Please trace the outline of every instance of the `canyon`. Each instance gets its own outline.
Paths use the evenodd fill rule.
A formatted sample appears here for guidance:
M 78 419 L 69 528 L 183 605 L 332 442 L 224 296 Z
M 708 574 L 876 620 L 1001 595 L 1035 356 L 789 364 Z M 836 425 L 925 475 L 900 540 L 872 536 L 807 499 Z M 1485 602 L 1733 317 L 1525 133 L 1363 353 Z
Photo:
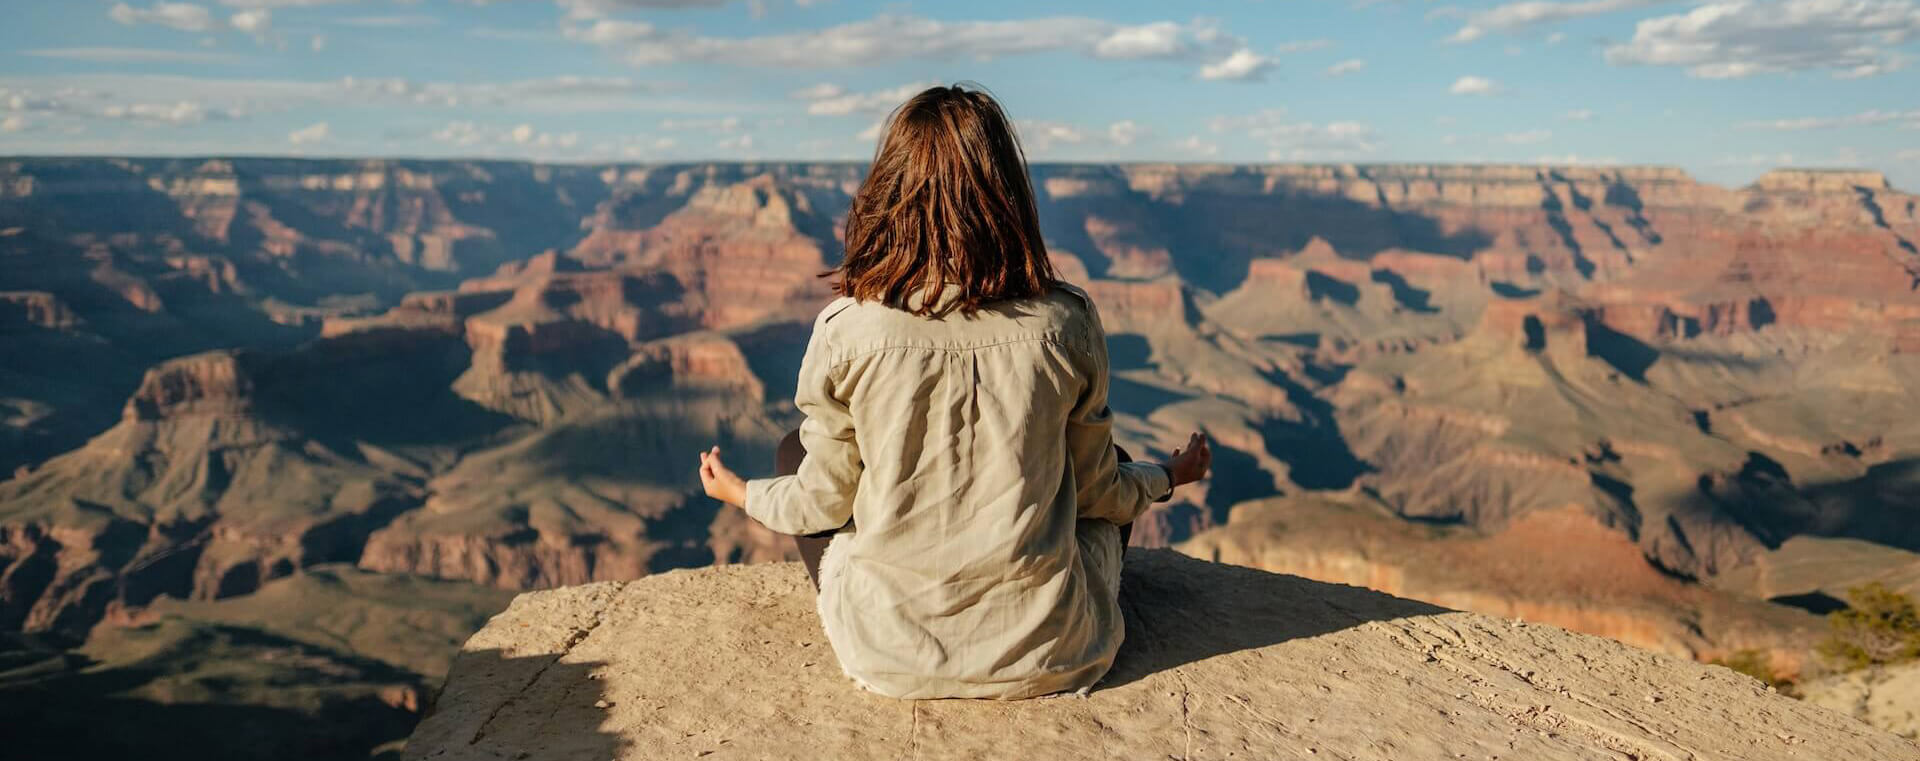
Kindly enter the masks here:
M 1678 657 L 1705 660 L 1757 649 L 1784 675 L 1817 674 L 1808 648 L 1825 631 L 1817 613 L 1866 579 L 1920 593 L 1920 299 L 1920 200 L 1869 171 L 1773 170 L 1745 188 L 1720 188 L 1661 167 L 1130 164 L 1033 166 L 1043 231 L 1059 271 L 1094 295 L 1110 334 L 1117 441 L 1137 456 L 1157 456 L 1199 427 L 1215 440 L 1215 473 L 1142 519 L 1134 543 L 1602 635 Z M 0 629 L 25 653 L 102 653 L 156 621 L 215 621 L 318 573 L 407 581 L 479 611 L 515 591 L 634 579 L 672 569 L 790 559 L 782 538 L 700 495 L 691 453 L 718 443 L 744 473 L 769 473 L 774 443 L 798 422 L 792 387 L 813 314 L 828 298 L 844 212 L 864 173 L 860 164 L 549 165 L 480 161 L 0 158 L 0 487 Z M 445 662 L 394 657 L 381 677 L 343 679 L 342 701 L 434 680 Z

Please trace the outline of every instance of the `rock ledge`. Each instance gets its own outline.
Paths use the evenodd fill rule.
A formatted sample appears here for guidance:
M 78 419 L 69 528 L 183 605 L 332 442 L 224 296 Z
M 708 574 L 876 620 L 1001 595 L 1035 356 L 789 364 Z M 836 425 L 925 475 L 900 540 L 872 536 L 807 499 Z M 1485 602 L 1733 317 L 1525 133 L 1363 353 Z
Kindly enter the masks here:
M 843 677 L 818 626 L 804 576 L 796 564 L 728 566 L 524 594 L 469 641 L 454 665 L 435 711 L 420 725 L 407 746 L 408 759 L 823 758 L 848 759 L 1077 758 L 1552 759 L 1920 759 L 1920 746 L 1834 712 L 1770 693 L 1748 677 L 1563 630 L 1448 610 L 1363 590 L 1138 549 L 1130 550 L 1125 588 L 1129 639 L 1112 674 L 1090 696 L 1014 701 L 896 701 L 861 692 Z

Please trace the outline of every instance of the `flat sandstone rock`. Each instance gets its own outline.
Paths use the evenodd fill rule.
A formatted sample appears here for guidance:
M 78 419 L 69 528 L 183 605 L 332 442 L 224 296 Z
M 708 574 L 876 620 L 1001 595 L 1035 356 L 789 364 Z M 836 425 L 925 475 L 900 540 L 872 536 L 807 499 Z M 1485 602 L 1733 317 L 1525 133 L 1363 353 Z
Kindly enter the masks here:
M 1749 677 L 1559 629 L 1446 610 L 1369 591 L 1192 559 L 1169 551 L 1130 550 L 1125 579 L 1128 637 L 1112 674 L 1087 697 L 1062 696 L 1023 701 L 896 701 L 860 691 L 843 676 L 817 622 L 811 591 L 798 564 L 725 566 L 524 594 L 471 639 L 454 665 L 435 711 L 421 723 L 405 750 L 407 759 L 997 759 L 1608 759 L 1785 759 L 1877 761 L 1920 759 L 1920 746 L 1835 712 L 1770 693 Z

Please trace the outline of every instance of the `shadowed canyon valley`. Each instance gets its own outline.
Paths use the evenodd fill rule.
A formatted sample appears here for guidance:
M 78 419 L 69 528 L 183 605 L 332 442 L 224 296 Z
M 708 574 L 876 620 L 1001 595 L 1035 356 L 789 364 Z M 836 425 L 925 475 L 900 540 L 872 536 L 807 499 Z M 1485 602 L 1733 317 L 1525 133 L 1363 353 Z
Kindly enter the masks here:
M 321 752 L 360 758 L 405 737 L 460 642 L 517 591 L 634 578 L 668 569 L 786 559 L 787 543 L 699 493 L 693 453 L 718 442 L 746 475 L 769 473 L 774 443 L 798 422 L 791 392 L 813 315 L 824 302 L 859 164 L 548 165 L 457 160 L 0 159 L 0 707 L 79 727 L 83 715 L 133 715 L 142 700 L 156 736 L 195 741 L 198 723 L 248 721 L 291 728 L 259 742 L 340 744 Z M 1740 189 L 1701 184 L 1677 169 L 1615 166 L 1037 164 L 1033 174 L 1046 241 L 1063 275 L 1093 293 L 1110 336 L 1119 443 L 1157 457 L 1199 426 L 1215 439 L 1214 476 L 1149 514 L 1134 543 L 1600 635 L 1702 661 L 1757 649 L 1782 673 L 1798 674 L 1848 588 L 1869 581 L 1920 593 L 1920 200 L 1870 172 L 1777 170 Z

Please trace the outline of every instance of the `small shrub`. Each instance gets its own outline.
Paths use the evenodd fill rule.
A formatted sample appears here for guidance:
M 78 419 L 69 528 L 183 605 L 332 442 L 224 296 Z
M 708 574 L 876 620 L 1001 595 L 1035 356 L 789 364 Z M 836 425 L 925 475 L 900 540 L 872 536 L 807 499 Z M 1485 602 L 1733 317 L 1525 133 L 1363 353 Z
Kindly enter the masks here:
M 1845 672 L 1874 665 L 1896 663 L 1920 657 L 1920 612 L 1910 598 L 1877 581 L 1847 590 L 1849 607 L 1828 614 L 1830 637 L 1819 646 L 1818 651 L 1833 666 Z
M 1773 669 L 1771 656 L 1763 651 L 1755 649 L 1741 649 L 1723 658 L 1710 661 L 1711 665 L 1717 665 L 1754 678 L 1784 694 L 1795 697 L 1796 689 L 1794 681 L 1780 675 Z

